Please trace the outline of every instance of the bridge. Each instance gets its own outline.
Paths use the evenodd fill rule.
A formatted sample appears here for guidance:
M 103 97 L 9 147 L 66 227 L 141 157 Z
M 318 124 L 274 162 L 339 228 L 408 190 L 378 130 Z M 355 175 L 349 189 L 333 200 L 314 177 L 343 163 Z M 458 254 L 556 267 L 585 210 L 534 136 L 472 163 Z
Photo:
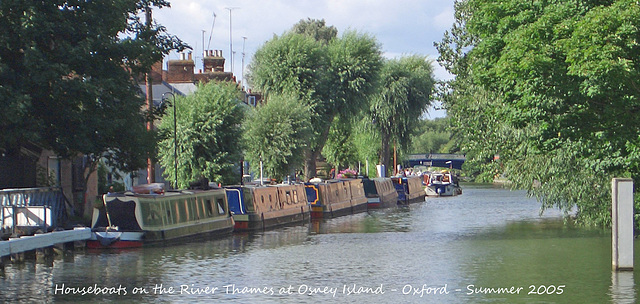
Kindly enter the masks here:
M 462 165 L 466 159 L 465 155 L 453 154 L 428 153 L 430 154 L 412 154 L 408 155 L 407 159 L 403 162 L 405 167 L 413 167 L 421 165 L 429 167 L 441 167 L 446 168 L 461 169 Z

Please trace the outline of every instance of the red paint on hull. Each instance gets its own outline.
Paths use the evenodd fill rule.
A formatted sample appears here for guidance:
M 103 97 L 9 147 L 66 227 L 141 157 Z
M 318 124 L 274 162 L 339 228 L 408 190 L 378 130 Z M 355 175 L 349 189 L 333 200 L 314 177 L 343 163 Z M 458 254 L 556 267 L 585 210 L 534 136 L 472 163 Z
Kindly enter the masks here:
M 381 208 L 381 203 L 368 203 L 368 208 L 372 208 L 376 209 Z
M 249 229 L 249 223 L 244 221 L 235 221 L 235 223 L 234 228 L 238 230 L 244 230 Z

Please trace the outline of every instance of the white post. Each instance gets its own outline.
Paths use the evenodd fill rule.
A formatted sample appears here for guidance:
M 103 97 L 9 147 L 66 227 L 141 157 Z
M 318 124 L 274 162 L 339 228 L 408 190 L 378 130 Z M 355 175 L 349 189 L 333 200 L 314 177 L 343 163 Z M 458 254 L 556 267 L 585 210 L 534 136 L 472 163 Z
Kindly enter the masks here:
M 633 221 L 633 180 L 629 178 L 614 178 L 612 181 L 612 266 L 615 271 L 624 270 L 633 270 L 633 244 L 634 240 Z
M 261 157 L 260 160 L 260 185 L 263 185 L 263 162 Z
M 369 163 L 367 158 L 365 164 L 366 170 L 365 168 L 366 172 L 366 176 L 369 176 Z

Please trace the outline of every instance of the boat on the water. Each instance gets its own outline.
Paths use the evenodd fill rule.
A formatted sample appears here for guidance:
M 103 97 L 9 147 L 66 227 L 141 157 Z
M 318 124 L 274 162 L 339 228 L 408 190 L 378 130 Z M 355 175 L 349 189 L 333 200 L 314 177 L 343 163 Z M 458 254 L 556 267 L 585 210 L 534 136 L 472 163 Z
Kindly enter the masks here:
M 291 224 L 299 223 L 310 219 L 310 207 L 307 201 L 304 185 L 300 184 L 284 184 L 280 185 L 264 186 L 255 185 L 237 186 L 225 187 L 229 204 L 235 223 L 235 231 L 244 231 L 264 229 Z
M 440 172 L 433 172 L 429 174 L 425 177 L 425 181 L 426 185 L 425 191 L 427 196 L 453 196 L 462 194 L 462 189 L 459 185 L 459 182 L 456 176 L 447 170 L 444 170 Z
M 308 202 L 311 206 L 311 218 L 316 219 L 337 217 L 349 214 L 354 214 L 367 211 L 367 206 L 368 202 L 365 193 L 363 184 L 361 179 L 338 179 L 332 180 L 305 183 L 305 188 Z
M 406 177 L 392 177 L 391 179 L 393 183 L 398 194 L 398 204 L 409 204 L 424 201 L 425 199 L 425 193 L 423 184 L 421 176 L 410 176 Z
M 122 248 L 139 247 L 149 244 L 165 244 L 195 237 L 218 237 L 230 234 L 233 230 L 234 223 L 231 214 L 224 189 L 164 191 L 163 184 L 156 183 L 134 188 L 134 192 L 114 193 L 108 193 L 103 196 L 103 205 L 94 207 L 92 222 L 92 237 L 87 242 L 87 248 Z
M 364 178 L 362 180 L 366 197 L 368 202 L 368 208 L 374 209 L 381 208 L 385 208 L 397 206 L 398 200 L 398 193 L 395 188 L 391 179 L 387 178 L 376 178 L 372 179 Z

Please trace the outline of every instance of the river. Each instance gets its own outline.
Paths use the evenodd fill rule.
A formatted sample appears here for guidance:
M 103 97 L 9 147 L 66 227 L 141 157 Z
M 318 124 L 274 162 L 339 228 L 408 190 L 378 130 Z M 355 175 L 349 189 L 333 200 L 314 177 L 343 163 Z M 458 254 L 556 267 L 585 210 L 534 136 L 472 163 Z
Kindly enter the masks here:
M 226 238 L 170 246 L 121 251 L 79 251 L 44 262 L 28 261 L 22 264 L 8 264 L 0 275 L 0 302 L 26 303 L 218 303 L 375 303 L 634 303 L 638 296 L 638 272 L 611 272 L 611 231 L 581 228 L 563 224 L 561 213 L 550 209 L 540 216 L 538 202 L 526 196 L 525 192 L 480 185 L 463 185 L 464 193 L 458 197 L 435 198 L 403 208 L 381 210 L 251 234 L 237 234 Z M 636 253 L 635 265 L 640 262 Z

